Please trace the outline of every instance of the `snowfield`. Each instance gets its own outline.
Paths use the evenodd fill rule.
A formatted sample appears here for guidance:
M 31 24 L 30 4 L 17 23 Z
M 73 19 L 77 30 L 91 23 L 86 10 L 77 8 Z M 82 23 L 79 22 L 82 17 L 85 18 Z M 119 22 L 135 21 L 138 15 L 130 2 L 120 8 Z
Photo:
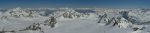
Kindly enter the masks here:
M 15 8 L 13 9 L 0 9 L 0 33 L 150 33 L 150 9 L 139 9 L 141 8 L 133 9 L 118 9 L 102 8 L 75 8 L 77 9 L 71 8 Z

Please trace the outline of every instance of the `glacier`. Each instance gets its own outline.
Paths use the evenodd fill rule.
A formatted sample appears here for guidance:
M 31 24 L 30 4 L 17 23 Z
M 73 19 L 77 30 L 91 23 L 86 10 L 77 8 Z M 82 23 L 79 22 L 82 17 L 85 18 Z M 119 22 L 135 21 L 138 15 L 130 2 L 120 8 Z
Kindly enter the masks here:
M 125 9 L 108 8 L 14 8 L 10 9 L 0 9 L 0 33 L 150 33 L 150 9 L 135 8 Z

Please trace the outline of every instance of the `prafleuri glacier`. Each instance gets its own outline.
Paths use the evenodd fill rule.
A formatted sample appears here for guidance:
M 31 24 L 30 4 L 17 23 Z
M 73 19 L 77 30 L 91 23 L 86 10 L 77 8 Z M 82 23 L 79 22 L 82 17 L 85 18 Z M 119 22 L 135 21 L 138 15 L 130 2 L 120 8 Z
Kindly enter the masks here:
M 150 33 L 150 9 L 133 8 L 131 9 L 121 9 L 105 8 L 15 8 L 13 9 L 0 9 L 0 33 Z

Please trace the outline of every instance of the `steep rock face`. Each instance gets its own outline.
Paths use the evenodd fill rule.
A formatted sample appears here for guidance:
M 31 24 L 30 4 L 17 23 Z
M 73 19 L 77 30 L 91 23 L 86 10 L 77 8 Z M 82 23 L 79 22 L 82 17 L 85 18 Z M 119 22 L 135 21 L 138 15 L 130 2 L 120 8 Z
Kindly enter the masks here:
M 132 24 L 132 23 L 128 21 L 128 20 L 123 17 L 119 16 L 115 17 L 110 17 L 106 14 L 105 14 L 101 16 L 100 14 L 99 19 L 100 20 L 96 23 L 105 23 L 105 25 L 108 25 L 117 26 L 121 28 L 126 28 Z
M 54 28 L 56 23 L 57 23 L 57 21 L 55 17 L 50 17 L 48 20 L 44 21 L 44 25 L 47 25 L 51 27 L 52 28 Z
M 107 19 L 107 14 L 103 14 L 105 15 L 100 16 L 102 15 L 99 15 L 99 19 L 98 23 L 100 23 L 103 18 L 105 22 L 106 21 L 107 21 L 106 17 Z

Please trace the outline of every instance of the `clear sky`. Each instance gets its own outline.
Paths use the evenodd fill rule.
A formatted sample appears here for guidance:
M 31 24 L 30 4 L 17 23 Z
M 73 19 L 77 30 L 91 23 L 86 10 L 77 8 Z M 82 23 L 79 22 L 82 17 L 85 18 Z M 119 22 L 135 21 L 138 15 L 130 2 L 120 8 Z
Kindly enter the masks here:
M 16 7 L 31 8 L 60 8 L 64 7 L 75 8 L 92 8 L 95 7 L 93 8 L 97 7 L 95 8 L 106 7 L 112 7 L 127 8 L 150 8 L 150 0 L 0 0 L 0 8 L 12 8 Z

